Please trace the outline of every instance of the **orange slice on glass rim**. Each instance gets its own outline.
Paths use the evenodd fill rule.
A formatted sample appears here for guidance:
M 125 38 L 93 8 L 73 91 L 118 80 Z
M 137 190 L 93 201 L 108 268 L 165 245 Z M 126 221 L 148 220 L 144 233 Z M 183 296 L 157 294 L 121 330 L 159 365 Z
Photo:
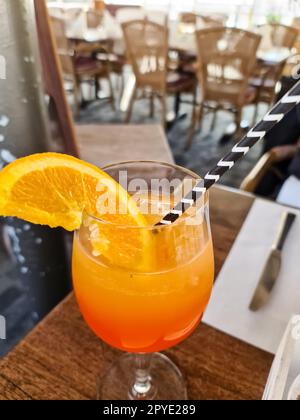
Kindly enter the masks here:
M 140 227 L 147 227 L 147 221 L 138 209 L 135 202 L 122 187 L 107 174 L 94 166 L 71 156 L 53 153 L 43 153 L 34 155 L 19 159 L 4 168 L 0 173 L 0 215 L 19 218 L 34 224 L 47 225 L 53 228 L 61 227 L 69 231 L 75 231 L 81 227 L 84 212 L 108 222 L 106 226 L 94 219 L 91 229 L 91 240 L 94 251 L 97 256 L 103 254 L 110 263 L 127 268 L 134 269 L 134 263 L 144 269 L 149 268 L 151 252 L 150 248 L 151 238 L 147 229 L 134 229 Z M 113 203 L 112 211 L 108 211 L 107 202 Z M 120 224 L 125 229 L 119 229 Z M 133 227 L 126 230 L 126 226 Z M 122 212 L 118 211 L 120 207 Z

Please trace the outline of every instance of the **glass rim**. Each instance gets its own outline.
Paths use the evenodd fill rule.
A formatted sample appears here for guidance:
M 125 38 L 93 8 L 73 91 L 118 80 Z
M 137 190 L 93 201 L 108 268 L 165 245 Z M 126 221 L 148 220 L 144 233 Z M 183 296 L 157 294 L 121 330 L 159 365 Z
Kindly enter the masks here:
M 105 172 L 111 168 L 123 165 L 138 164 L 153 164 L 159 166 L 163 166 L 168 167 L 172 169 L 176 169 L 188 175 L 193 179 L 201 180 L 202 178 L 194 172 L 186 168 L 179 166 L 181 165 L 172 164 L 165 162 L 149 160 L 134 160 L 130 161 L 126 161 L 118 162 L 104 166 L 100 169 Z M 92 219 L 97 222 L 103 225 L 114 227 L 120 229 L 127 229 L 146 230 L 151 231 L 172 228 L 174 224 L 166 225 L 157 226 L 153 225 L 145 226 L 127 225 L 115 223 L 108 221 L 84 211 L 83 214 L 88 218 Z M 209 204 L 209 191 L 207 190 L 204 195 L 204 204 L 200 207 L 205 209 Z M 187 223 L 181 223 L 183 225 L 187 225 L 188 220 L 192 219 L 193 216 L 182 219 Z M 177 221 L 175 224 L 177 226 L 181 225 Z M 84 216 L 83 218 L 82 225 L 84 221 Z

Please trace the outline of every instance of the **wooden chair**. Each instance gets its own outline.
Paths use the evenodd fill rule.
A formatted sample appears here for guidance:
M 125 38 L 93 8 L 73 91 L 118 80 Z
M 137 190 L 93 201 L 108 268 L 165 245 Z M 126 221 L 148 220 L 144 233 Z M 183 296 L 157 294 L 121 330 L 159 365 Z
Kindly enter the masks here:
M 114 43 L 109 41 L 105 43 L 105 47 L 102 51 L 98 51 L 96 55 L 97 60 L 105 64 L 109 64 L 110 73 L 117 76 L 116 88 L 118 91 L 121 98 L 123 93 L 125 83 L 124 68 L 127 63 L 126 55 L 118 54 L 114 53 Z
M 290 58 L 286 66 L 285 67 L 283 74 L 286 76 L 290 76 L 291 74 L 293 75 L 297 73 L 300 67 L 300 18 L 295 18 L 293 21 L 293 27 L 297 30 L 298 34 L 294 47 L 295 54 Z
M 293 26 L 296 30 L 297 28 L 298 34 L 297 39 L 295 43 L 295 47 L 297 51 L 298 54 L 300 54 L 300 18 L 294 18 L 293 22 Z
M 249 86 L 250 79 L 255 68 L 257 50 L 261 39 L 259 35 L 238 29 L 218 28 L 212 28 L 196 32 L 197 43 L 198 47 L 198 78 L 200 83 L 202 99 L 199 109 L 194 113 L 191 131 L 188 137 L 187 148 L 191 146 L 196 127 L 203 117 L 205 109 L 213 110 L 214 114 L 213 123 L 213 128 L 216 121 L 217 111 L 224 110 L 234 113 L 237 127 L 240 127 L 242 115 L 243 107 L 248 104 L 252 103 L 256 96 L 256 90 Z
M 126 59 L 124 55 L 120 54 L 116 54 L 114 51 L 114 44 L 113 40 L 106 40 L 104 47 L 101 51 L 96 52 L 96 56 L 97 60 L 101 62 L 105 65 L 109 64 L 109 69 L 111 73 L 117 75 L 118 90 L 120 91 L 120 95 L 122 95 L 124 88 L 125 81 L 124 78 L 124 67 L 126 63 Z M 95 29 L 99 28 L 103 21 L 104 13 L 96 10 L 88 10 L 87 13 L 87 27 L 91 29 Z
M 297 28 L 280 24 L 266 24 L 268 25 L 263 25 L 259 27 L 259 31 L 262 35 L 265 33 L 270 34 L 272 45 L 277 48 L 286 48 L 291 50 L 293 48 L 298 36 L 298 32 Z
M 255 75 L 251 81 L 251 85 L 257 89 L 257 95 L 255 103 L 256 107 L 256 110 L 254 119 L 256 120 L 258 104 L 265 103 L 269 106 L 273 104 L 276 96 L 276 87 L 282 76 L 288 60 L 288 58 L 275 65 L 272 63 L 258 63 Z M 292 50 L 295 45 L 298 38 L 298 31 L 296 28 L 274 23 L 273 25 L 264 25 L 260 27 L 260 32 L 263 33 L 265 32 L 269 38 L 274 48 L 284 48 Z
M 71 45 L 65 35 L 65 25 L 63 20 L 57 17 L 51 16 L 51 23 L 55 37 L 57 50 L 61 63 L 65 82 L 70 82 L 72 86 L 74 97 L 75 102 L 78 112 L 79 110 L 81 101 L 80 96 L 80 88 L 77 82 L 74 66 L 74 58 L 75 52 L 72 48 Z
M 189 74 L 182 74 L 175 72 L 168 72 L 168 29 L 164 26 L 145 20 L 139 20 L 126 23 L 122 25 L 125 39 L 128 60 L 132 67 L 135 76 L 136 82 L 134 93 L 129 107 L 126 120 L 128 124 L 131 119 L 133 106 L 139 92 L 142 92 L 141 98 L 149 97 L 150 101 L 150 116 L 152 117 L 154 113 L 154 100 L 156 96 L 160 100 L 162 109 L 162 123 L 165 128 L 166 124 L 166 98 L 168 94 L 172 94 L 176 95 L 183 92 L 191 92 L 194 96 L 194 105 L 196 98 L 196 80 L 194 76 Z
M 49 114 L 50 126 L 53 140 L 56 144 L 57 151 L 63 152 L 78 157 L 79 155 L 79 148 L 72 115 L 65 95 L 62 64 L 58 54 L 56 43 L 54 36 L 49 14 L 45 0 L 34 0 L 34 4 L 37 27 L 40 54 L 43 70 L 43 74 L 45 86 L 45 90 L 49 97 Z
M 81 83 L 85 81 L 93 81 L 95 85 L 95 93 L 97 98 L 99 87 L 99 79 L 105 79 L 108 81 L 110 92 L 110 101 L 113 109 L 115 109 L 115 105 L 113 89 L 110 77 L 110 69 L 108 61 L 102 62 L 90 56 L 89 51 L 83 49 L 80 54 L 72 49 L 69 41 L 66 36 L 65 25 L 64 21 L 60 19 L 52 17 L 51 22 L 56 41 L 57 49 L 62 65 L 63 73 L 66 80 L 67 81 L 72 83 L 75 101 L 77 108 L 77 112 L 79 112 L 83 95 L 81 89 Z M 103 47 L 102 50 L 107 53 Z
M 300 40 L 300 18 L 295 18 L 293 21 L 293 28 L 297 29 L 298 33 L 298 36 L 296 42 L 296 48 L 299 53 L 300 51 L 300 44 L 299 46 Z
M 257 164 L 243 182 L 241 186 L 241 189 L 246 192 L 255 193 L 259 185 L 268 172 L 272 171 L 282 182 L 281 175 L 275 166 L 275 164 L 293 159 L 299 152 L 300 142 L 298 146 L 293 145 L 281 146 L 274 148 L 270 151 L 264 155 L 262 157 Z
M 218 28 L 224 27 L 225 21 L 224 17 L 216 18 L 208 16 L 204 16 L 193 12 L 186 12 L 180 14 L 179 18 L 179 22 L 181 23 L 180 29 L 189 33 L 195 33 L 197 29 Z M 196 75 L 197 67 L 197 55 L 191 52 L 185 51 L 178 51 L 179 70 L 188 73 L 192 73 Z

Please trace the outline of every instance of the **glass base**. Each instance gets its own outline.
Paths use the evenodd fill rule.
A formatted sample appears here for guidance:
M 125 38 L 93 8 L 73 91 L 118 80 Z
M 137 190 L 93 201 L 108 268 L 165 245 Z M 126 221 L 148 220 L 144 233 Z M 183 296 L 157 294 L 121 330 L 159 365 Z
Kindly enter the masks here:
M 147 381 L 142 383 L 136 381 L 139 373 L 137 369 L 137 355 L 131 354 L 126 354 L 117 360 L 100 379 L 97 391 L 99 400 L 187 400 L 187 391 L 185 381 L 180 371 L 174 363 L 167 357 L 167 356 L 157 353 L 148 356 L 150 359 L 149 368 L 147 376 Z

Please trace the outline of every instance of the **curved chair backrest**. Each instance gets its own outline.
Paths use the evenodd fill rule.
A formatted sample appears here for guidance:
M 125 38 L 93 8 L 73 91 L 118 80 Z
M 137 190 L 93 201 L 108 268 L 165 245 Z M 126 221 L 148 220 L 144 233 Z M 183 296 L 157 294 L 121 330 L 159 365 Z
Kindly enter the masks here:
M 257 60 L 257 51 L 261 40 L 260 36 L 254 33 L 238 29 L 220 28 L 213 28 L 196 31 L 199 61 L 199 78 L 201 82 L 204 95 L 208 95 L 210 100 L 225 101 L 241 105 L 249 84 L 249 80 L 255 68 Z
M 280 24 L 267 24 L 269 25 L 264 25 L 260 27 L 260 31 L 261 31 L 263 36 L 264 32 L 271 35 L 271 41 L 274 47 L 292 49 L 294 46 L 298 37 L 298 29 L 296 28 Z
M 128 22 L 122 25 L 129 61 L 132 66 L 138 86 L 148 86 L 160 91 L 165 89 L 166 84 L 168 57 L 168 29 L 164 26 L 158 24 L 144 19 L 135 21 Z

